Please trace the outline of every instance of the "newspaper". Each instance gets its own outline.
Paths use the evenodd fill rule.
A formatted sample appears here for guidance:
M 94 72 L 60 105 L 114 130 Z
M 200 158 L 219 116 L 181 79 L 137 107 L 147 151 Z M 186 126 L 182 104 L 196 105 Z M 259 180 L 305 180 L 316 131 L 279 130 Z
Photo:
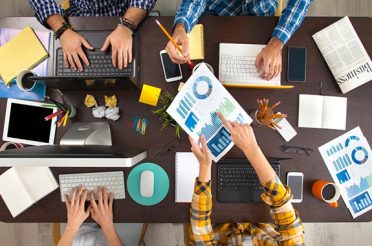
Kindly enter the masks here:
M 314 34 L 313 38 L 325 59 L 334 77 L 342 92 L 342 93 L 346 93 L 355 88 L 363 84 L 372 80 L 372 63 L 370 58 L 359 38 L 348 17 L 346 16 L 333 24 Z

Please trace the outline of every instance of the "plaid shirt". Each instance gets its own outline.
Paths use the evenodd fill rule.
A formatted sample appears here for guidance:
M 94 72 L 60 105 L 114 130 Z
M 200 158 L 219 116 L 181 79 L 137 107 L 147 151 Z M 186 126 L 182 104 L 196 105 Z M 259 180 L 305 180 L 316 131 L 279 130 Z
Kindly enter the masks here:
M 64 16 L 66 15 L 71 16 L 123 16 L 126 10 L 131 7 L 145 9 L 143 10 L 149 11 L 153 8 L 155 4 L 155 0 L 88 0 L 70 0 L 70 7 L 66 13 L 54 0 L 28 0 L 35 11 L 35 15 L 40 22 L 44 24 L 47 18 L 52 15 L 57 14 Z
M 229 1 L 223 0 L 182 0 L 182 1 L 176 14 L 174 25 L 180 22 L 184 24 L 187 32 L 190 32 L 191 30 L 205 10 L 214 14 L 221 16 L 270 16 L 274 15 L 278 5 L 278 0 L 233 0 Z M 273 32 L 272 35 L 280 40 L 285 44 L 301 24 L 306 14 L 309 7 L 313 0 L 288 0 L 288 5 L 283 11 L 278 23 Z
M 258 223 L 246 223 L 220 224 L 212 225 L 210 218 L 212 207 L 212 203 L 211 186 L 210 181 L 207 183 L 196 181 L 190 211 L 190 219 L 191 223 L 190 234 L 190 245 L 243 245 L 243 241 L 251 237 L 253 245 L 297 245 L 295 246 L 304 245 L 304 228 L 300 219 L 297 213 L 292 206 L 290 200 L 292 196 L 290 190 L 283 185 L 277 176 L 269 182 L 262 184 L 265 193 L 262 194 L 262 198 L 265 203 L 269 205 L 271 216 L 274 224 Z

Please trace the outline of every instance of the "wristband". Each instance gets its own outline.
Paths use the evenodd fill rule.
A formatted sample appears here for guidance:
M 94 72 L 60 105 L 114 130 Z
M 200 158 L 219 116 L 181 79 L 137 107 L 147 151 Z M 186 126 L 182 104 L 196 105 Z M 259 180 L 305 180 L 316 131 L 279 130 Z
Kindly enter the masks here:
M 63 24 L 60 28 L 56 30 L 54 34 L 54 38 L 55 40 L 59 39 L 62 34 L 68 29 L 69 29 L 73 30 L 71 26 L 67 23 L 63 23 Z
M 135 32 L 136 26 L 133 21 L 129 20 L 130 19 L 120 17 L 119 20 L 119 26 L 126 27 L 133 33 Z

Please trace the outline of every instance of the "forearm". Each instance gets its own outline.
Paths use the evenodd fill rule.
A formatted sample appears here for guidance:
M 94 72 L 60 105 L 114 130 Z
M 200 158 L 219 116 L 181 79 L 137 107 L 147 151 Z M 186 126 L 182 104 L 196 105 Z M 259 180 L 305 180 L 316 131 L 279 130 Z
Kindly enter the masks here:
M 63 234 L 57 246 L 71 246 L 73 242 L 75 235 L 77 232 L 79 228 L 74 228 L 70 226 L 69 227 L 68 223 Z
M 55 14 L 50 16 L 46 19 L 46 22 L 50 28 L 54 31 L 56 31 L 66 22 L 64 18 L 61 15 Z
M 108 242 L 108 245 L 111 246 L 123 246 L 123 244 L 120 239 L 113 224 L 109 226 L 107 226 L 102 228 L 102 230 Z
M 148 12 L 144 9 L 134 7 L 129 7 L 123 17 L 130 20 L 131 21 L 137 26 L 141 23 L 142 20 L 146 17 L 147 13 Z
M 48 17 L 54 15 L 58 15 L 63 16 L 64 12 L 60 6 L 53 0 L 29 0 L 30 5 L 31 5 L 35 12 L 35 15 L 40 23 L 44 25 L 45 24 Z
M 174 22 L 174 27 L 179 23 L 183 23 L 187 33 L 191 31 L 191 30 L 195 25 L 204 11 L 206 7 L 206 0 L 182 0 L 182 1 L 177 11 Z
M 307 12 L 313 0 L 289 0 L 287 6 L 280 17 L 279 21 L 272 34 L 273 36 L 282 41 L 283 44 L 287 44 L 286 43 L 301 24 L 306 15 Z
M 257 146 L 253 149 L 244 149 L 243 151 L 249 161 L 255 170 L 256 173 L 261 183 L 265 183 L 268 182 L 273 179 L 276 175 L 276 174 L 272 167 L 269 163 L 259 147 L 260 146 Z
M 211 177 L 211 167 L 209 166 L 210 167 L 199 166 L 199 175 L 198 180 L 201 182 L 206 182 L 210 181 Z

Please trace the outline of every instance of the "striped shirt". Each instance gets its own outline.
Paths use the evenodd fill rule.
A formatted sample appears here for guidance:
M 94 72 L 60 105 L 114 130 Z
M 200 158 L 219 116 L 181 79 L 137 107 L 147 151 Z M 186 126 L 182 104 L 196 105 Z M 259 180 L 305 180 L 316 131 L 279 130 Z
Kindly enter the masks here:
M 190 231 L 190 245 L 242 245 L 251 239 L 253 245 L 281 245 L 285 246 L 290 245 L 295 245 L 297 246 L 304 245 L 304 228 L 298 214 L 294 209 L 290 201 L 292 196 L 290 190 L 285 187 L 277 176 L 270 181 L 262 184 L 264 192 L 262 196 L 263 201 L 269 206 L 270 212 L 273 222 L 272 224 L 264 223 L 234 223 L 218 224 L 212 225 L 210 217 L 212 210 L 212 206 L 211 183 L 200 182 L 196 180 L 190 211 L 190 220 L 191 224 Z
M 147 11 L 151 11 L 155 4 L 155 0 L 70 0 L 70 7 L 68 11 L 64 11 L 54 0 L 29 0 L 29 1 L 35 12 L 37 18 L 43 25 L 49 16 L 56 14 L 63 16 L 123 16 L 126 10 L 131 7 L 143 9 Z
M 174 25 L 180 22 L 184 24 L 187 32 L 190 32 L 191 30 L 198 21 L 204 11 L 221 16 L 273 16 L 278 6 L 278 0 L 233 0 L 229 1 L 223 0 L 182 0 L 178 10 L 174 21 Z M 307 12 L 309 7 L 313 0 L 288 0 L 288 4 L 281 14 L 279 21 L 271 35 L 281 40 L 285 44 L 301 24 Z

